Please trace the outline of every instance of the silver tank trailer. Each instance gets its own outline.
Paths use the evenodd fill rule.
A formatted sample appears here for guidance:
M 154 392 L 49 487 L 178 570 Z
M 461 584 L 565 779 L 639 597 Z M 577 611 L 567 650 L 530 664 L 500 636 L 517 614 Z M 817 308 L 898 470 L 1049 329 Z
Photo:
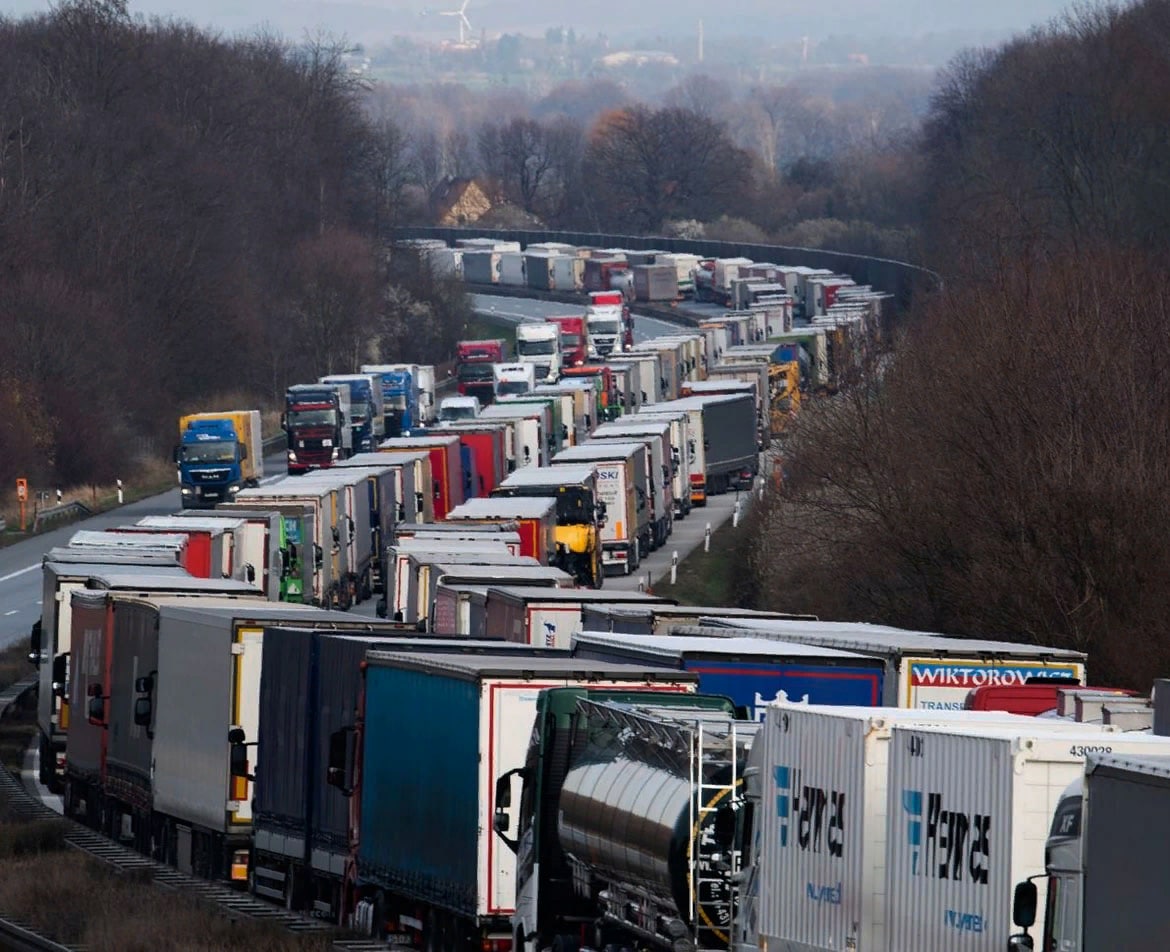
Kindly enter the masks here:
M 704 720 L 707 737 L 701 744 L 693 723 L 658 724 L 649 730 L 656 738 L 630 738 L 641 731 L 626 731 L 624 743 L 612 735 L 580 752 L 566 775 L 559 800 L 558 837 L 573 869 L 578 892 L 593 893 L 601 908 L 601 918 L 677 951 L 728 948 L 732 910 L 731 857 L 736 805 L 747 748 L 757 723 Z M 692 778 L 698 772 L 692 758 L 698 758 L 703 778 L 701 794 Z M 673 745 L 661 745 L 664 730 L 673 733 Z M 638 715 L 626 715 L 635 727 Z

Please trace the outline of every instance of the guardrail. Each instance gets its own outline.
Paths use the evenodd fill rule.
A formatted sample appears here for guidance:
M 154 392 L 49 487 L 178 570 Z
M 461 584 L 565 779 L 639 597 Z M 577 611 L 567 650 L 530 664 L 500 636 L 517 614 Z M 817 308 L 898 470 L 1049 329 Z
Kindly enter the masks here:
M 283 431 L 262 441 L 262 452 L 265 457 L 277 453 L 287 450 L 287 434 Z
M 31 529 L 34 534 L 40 531 L 41 525 L 46 522 L 50 522 L 69 517 L 83 517 L 93 515 L 93 510 L 80 501 L 75 501 L 39 510 L 35 513 Z

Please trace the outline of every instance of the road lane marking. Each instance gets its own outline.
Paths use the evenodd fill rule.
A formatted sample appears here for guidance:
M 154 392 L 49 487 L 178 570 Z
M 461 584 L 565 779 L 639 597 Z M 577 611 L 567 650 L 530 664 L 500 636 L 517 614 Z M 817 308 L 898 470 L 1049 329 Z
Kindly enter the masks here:
M 10 610 L 6 612 L 5 611 L 5 616 L 10 616 L 18 613 L 19 610 Z
M 0 583 L 19 576 L 37 570 L 42 566 L 38 563 L 0 577 Z

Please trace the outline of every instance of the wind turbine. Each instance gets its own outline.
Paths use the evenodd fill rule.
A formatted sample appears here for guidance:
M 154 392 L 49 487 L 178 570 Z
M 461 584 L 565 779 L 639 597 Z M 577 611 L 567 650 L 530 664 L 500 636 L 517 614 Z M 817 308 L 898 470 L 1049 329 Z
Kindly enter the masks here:
M 465 32 L 470 33 L 472 29 L 471 25 L 466 15 L 466 10 L 468 6 L 469 0 L 463 0 L 462 6 L 456 11 L 445 11 L 440 13 L 440 15 L 459 18 L 459 41 L 460 45 L 464 45 L 465 41 Z

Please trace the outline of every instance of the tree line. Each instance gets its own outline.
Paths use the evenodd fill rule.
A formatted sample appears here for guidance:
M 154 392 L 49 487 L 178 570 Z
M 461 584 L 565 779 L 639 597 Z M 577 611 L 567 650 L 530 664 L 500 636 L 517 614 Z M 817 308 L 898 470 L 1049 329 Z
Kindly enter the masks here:
M 342 65 L 342 47 L 319 42 L 292 46 L 270 35 L 220 40 L 183 23 L 133 21 L 123 0 L 66 0 L 42 16 L 0 22 L 0 315 L 0 485 L 25 475 L 39 484 L 97 482 L 123 474 L 134 448 L 161 456 L 173 445 L 177 414 L 227 402 L 273 402 L 288 384 L 351 369 L 363 358 L 437 359 L 449 353 L 468 314 L 463 296 L 388 253 L 380 235 L 390 218 L 386 142 L 364 112 L 365 89 Z
M 1148 688 L 1151 678 L 1170 671 L 1169 505 L 1162 490 L 1170 473 L 1170 292 L 1164 267 L 1170 240 L 1170 142 L 1164 134 L 1170 85 L 1163 54 L 1170 39 L 1170 2 L 1148 0 L 1120 9 L 1084 10 L 998 50 L 967 54 L 954 62 L 938 88 L 916 147 L 921 177 L 922 234 L 930 265 L 946 275 L 946 291 L 917 303 L 890 364 L 874 368 L 864 386 L 838 398 L 808 405 L 784 451 L 784 489 L 766 502 L 743 557 L 749 567 L 740 596 L 745 602 L 939 631 L 1057 645 L 1088 651 L 1092 682 Z

